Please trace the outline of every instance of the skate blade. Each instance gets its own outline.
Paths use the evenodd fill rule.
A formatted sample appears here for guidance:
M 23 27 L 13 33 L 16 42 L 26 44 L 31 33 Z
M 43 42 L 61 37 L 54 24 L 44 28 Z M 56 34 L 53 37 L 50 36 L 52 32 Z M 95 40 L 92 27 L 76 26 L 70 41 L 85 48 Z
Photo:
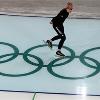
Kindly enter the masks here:
M 55 55 L 55 57 L 63 59 L 64 57 L 65 59 L 65 56 Z

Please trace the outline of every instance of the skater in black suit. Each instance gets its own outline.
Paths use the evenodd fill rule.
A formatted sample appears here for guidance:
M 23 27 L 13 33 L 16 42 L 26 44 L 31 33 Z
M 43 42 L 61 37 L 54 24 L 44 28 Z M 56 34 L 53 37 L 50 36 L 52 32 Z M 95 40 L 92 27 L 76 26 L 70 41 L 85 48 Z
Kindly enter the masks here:
M 72 2 L 67 2 L 66 7 L 61 10 L 58 14 L 58 15 L 53 18 L 50 23 L 50 25 L 51 23 L 54 29 L 57 33 L 57 35 L 51 39 L 46 41 L 49 47 L 52 48 L 52 42 L 56 40 L 60 39 L 59 46 L 58 44 L 58 49 L 56 53 L 58 56 L 65 56 L 61 51 L 62 45 L 63 47 L 64 42 L 66 39 L 65 33 L 64 32 L 64 28 L 63 24 L 66 18 L 68 17 L 69 13 L 71 13 L 72 9 L 73 9 L 73 5 Z

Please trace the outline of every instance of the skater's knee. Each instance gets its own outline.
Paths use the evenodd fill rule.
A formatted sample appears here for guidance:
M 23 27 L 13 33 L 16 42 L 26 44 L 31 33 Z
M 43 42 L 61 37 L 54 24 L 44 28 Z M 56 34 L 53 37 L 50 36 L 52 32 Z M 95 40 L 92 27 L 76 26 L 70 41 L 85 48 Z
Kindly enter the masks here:
M 66 37 L 63 33 L 62 35 L 62 39 L 65 40 L 66 40 Z

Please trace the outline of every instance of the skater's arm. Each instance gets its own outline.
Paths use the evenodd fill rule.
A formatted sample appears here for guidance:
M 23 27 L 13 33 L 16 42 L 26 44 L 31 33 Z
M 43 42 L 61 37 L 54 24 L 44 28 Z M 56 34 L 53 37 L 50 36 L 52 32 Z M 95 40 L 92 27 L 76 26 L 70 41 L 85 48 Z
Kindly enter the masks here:
M 51 19 L 50 24 L 53 24 L 52 20 Z
M 65 12 L 66 9 L 65 8 L 63 9 L 58 13 L 57 17 L 58 17 L 62 16 Z
M 50 22 L 50 24 L 53 24 L 53 20 L 54 22 L 57 18 L 58 22 L 62 17 L 62 16 L 67 14 L 68 15 L 70 14 L 68 13 L 71 13 L 73 9 L 73 3 L 71 2 L 67 2 L 66 6 L 64 7 L 66 8 L 64 8 L 59 12 L 57 16 L 53 18 Z M 67 13 L 66 14 L 66 12 L 67 12 Z M 67 16 L 67 17 L 68 17 L 68 16 Z
M 56 17 L 57 18 L 59 18 L 64 14 L 66 9 L 65 8 L 61 10 Z M 50 22 L 50 24 L 53 24 L 53 20 L 55 19 L 55 16 Z

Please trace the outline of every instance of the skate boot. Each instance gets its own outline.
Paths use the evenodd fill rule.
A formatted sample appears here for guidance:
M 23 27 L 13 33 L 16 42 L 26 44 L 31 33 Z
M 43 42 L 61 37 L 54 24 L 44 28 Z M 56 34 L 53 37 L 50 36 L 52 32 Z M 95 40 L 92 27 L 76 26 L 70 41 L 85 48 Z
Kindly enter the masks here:
M 52 49 L 52 42 L 49 40 L 46 41 L 46 42 L 49 48 Z
M 59 49 L 56 53 L 57 56 L 60 57 L 65 57 L 65 56 Z

